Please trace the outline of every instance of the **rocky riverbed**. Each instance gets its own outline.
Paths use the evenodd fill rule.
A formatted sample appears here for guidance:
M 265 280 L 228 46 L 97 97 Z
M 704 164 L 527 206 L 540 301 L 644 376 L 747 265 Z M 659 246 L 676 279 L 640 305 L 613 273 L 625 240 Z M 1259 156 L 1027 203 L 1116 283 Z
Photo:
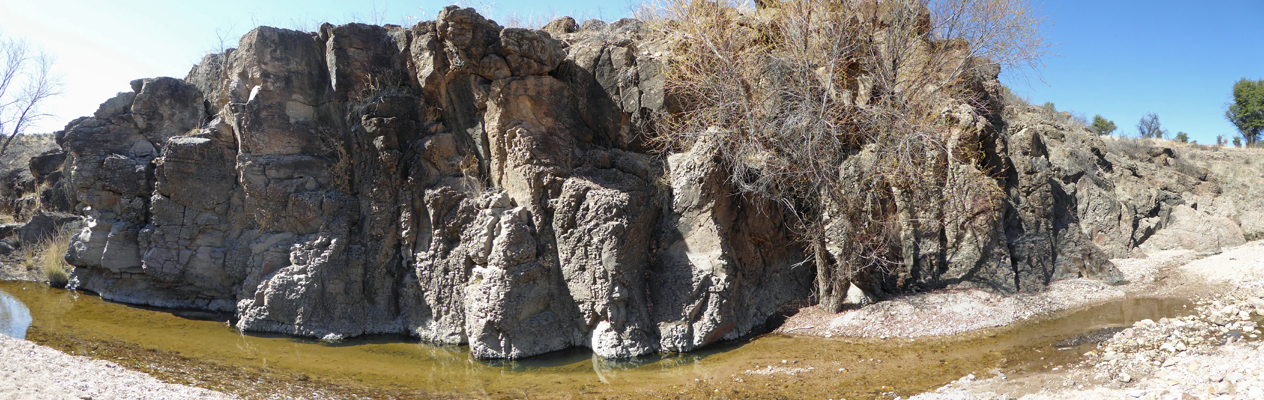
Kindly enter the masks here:
M 1003 371 L 996 371 L 988 376 L 970 375 L 932 392 L 911 397 L 915 399 L 1104 399 L 1264 399 L 1264 344 L 1260 327 L 1264 315 L 1264 244 L 1260 242 L 1252 242 L 1215 255 L 1174 266 L 1143 268 L 1156 260 L 1120 260 L 1125 272 L 1147 272 L 1130 278 L 1142 280 L 1139 286 L 1125 290 L 1131 295 L 1146 293 L 1182 293 L 1196 298 L 1195 312 L 1188 316 L 1141 321 L 1114 334 L 1072 366 L 1053 366 L 1042 372 L 1020 376 L 1006 376 Z M 1180 259 L 1196 255 L 1170 251 L 1153 258 Z
M 970 375 L 933 392 L 911 397 L 914 399 L 1031 399 L 1102 399 L 1106 398 L 1173 399 L 1264 399 L 1264 342 L 1260 341 L 1259 321 L 1264 314 L 1264 289 L 1239 291 L 1201 301 L 1197 314 L 1179 318 L 1165 318 L 1158 321 L 1145 319 L 1119 332 L 1086 355 L 1081 363 L 1068 369 L 1057 368 L 1045 373 L 1010 378 L 1001 373 L 986 379 Z

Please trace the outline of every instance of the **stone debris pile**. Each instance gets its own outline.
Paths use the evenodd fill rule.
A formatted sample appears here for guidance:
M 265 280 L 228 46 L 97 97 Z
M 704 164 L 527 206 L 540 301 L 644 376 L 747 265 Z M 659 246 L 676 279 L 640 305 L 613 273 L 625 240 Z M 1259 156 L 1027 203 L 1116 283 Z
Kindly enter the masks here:
M 1165 318 L 1158 321 L 1143 320 L 1120 332 L 1088 354 L 1086 362 L 1093 366 L 1097 379 L 1109 381 L 1139 398 L 1181 398 L 1185 394 L 1203 398 L 1264 399 L 1264 342 L 1259 341 L 1261 334 L 1260 324 L 1264 317 L 1264 291 L 1248 291 L 1244 290 L 1199 301 L 1195 314 L 1178 318 Z M 1233 356 L 1234 362 L 1223 362 L 1225 355 Z

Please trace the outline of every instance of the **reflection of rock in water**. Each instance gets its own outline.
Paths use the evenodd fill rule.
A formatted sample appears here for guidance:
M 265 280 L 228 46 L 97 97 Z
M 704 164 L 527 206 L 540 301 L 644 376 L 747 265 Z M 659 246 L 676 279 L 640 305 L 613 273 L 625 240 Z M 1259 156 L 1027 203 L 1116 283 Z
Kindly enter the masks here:
M 1062 348 L 1068 348 L 1088 344 L 1093 344 L 1103 342 L 1110 339 L 1117 333 L 1127 328 L 1119 325 L 1119 327 L 1110 327 L 1094 330 L 1056 343 L 1053 347 Z
M 682 368 L 688 365 L 697 363 L 705 357 L 695 354 L 677 354 L 661 355 L 628 359 L 609 359 L 594 355 L 591 359 L 593 370 L 599 379 L 604 383 L 610 384 L 609 379 L 615 377 L 623 371 L 638 369 L 644 366 L 657 367 L 662 372 L 673 374 L 692 371 L 692 369 Z
M 24 339 L 26 331 L 32 320 L 28 309 L 21 302 L 4 291 L 0 291 L 0 334 L 20 339 Z
M 618 375 L 622 370 L 635 368 L 651 362 L 661 357 L 645 357 L 629 359 L 608 359 L 594 354 L 591 358 L 593 371 L 597 376 L 600 381 L 606 384 L 610 384 L 610 379 Z
M 232 320 L 234 315 L 230 313 L 195 310 L 188 310 L 182 309 L 180 310 L 174 310 L 170 313 L 175 316 L 191 320 L 204 321 L 213 321 L 220 322 Z

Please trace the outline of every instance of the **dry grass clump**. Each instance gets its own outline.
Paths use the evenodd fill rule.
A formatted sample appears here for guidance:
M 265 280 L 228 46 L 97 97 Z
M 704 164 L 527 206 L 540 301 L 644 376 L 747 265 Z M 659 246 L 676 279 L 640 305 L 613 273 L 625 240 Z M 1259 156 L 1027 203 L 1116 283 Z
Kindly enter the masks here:
M 24 267 L 29 271 L 38 269 L 44 276 L 50 285 L 56 287 L 65 287 L 69 280 L 69 274 L 74 268 L 66 262 L 65 258 L 71 238 L 76 234 L 77 230 L 64 227 L 51 236 L 33 244 L 23 244 L 20 256 Z
M 806 0 L 764 0 L 754 10 L 737 1 L 669 0 L 650 13 L 651 25 L 668 35 L 674 57 L 667 70 L 668 111 L 658 121 L 658 142 L 668 151 L 686 150 L 703 137 L 720 142 L 720 154 L 738 189 L 779 203 L 799 221 L 795 226 L 817 256 L 819 297 L 827 309 L 837 309 L 849 281 L 861 270 L 907 268 L 907 232 L 945 229 L 944 209 L 921 206 L 955 201 L 968 208 L 992 211 L 1002 195 L 994 180 L 976 166 L 985 164 L 981 143 L 991 131 L 985 115 L 994 113 L 981 82 L 1000 67 L 1036 66 L 1047 48 L 1037 30 L 1040 21 L 1022 0 L 889 1 L 853 0 L 823 2 Z M 944 194 L 946 184 L 961 185 Z
M 1107 152 L 1117 154 L 1138 161 L 1144 161 L 1150 158 L 1149 153 L 1154 147 L 1150 139 L 1119 137 L 1112 140 L 1104 141 Z

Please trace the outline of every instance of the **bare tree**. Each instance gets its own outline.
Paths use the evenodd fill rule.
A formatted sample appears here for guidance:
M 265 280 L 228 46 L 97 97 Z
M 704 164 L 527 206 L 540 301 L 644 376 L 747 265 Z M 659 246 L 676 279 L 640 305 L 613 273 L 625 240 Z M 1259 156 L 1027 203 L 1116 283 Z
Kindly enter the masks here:
M 1137 126 L 1139 136 L 1142 138 L 1154 138 L 1161 139 L 1164 132 L 1161 127 L 1158 116 L 1154 112 L 1149 112 L 1140 120 Z
M 51 115 L 42 111 L 41 107 L 47 99 L 60 94 L 60 82 L 52 73 L 52 58 L 41 51 L 31 49 L 26 41 L 0 37 L 0 133 L 6 136 L 0 146 L 0 155 L 4 154 L 15 137 L 23 133 L 38 121 Z
M 685 150 L 704 139 L 718 142 L 718 151 L 736 189 L 781 205 L 816 262 L 819 306 L 830 312 L 840 311 L 850 283 L 864 272 L 909 268 L 916 246 L 900 235 L 915 230 L 945 229 L 945 213 L 916 205 L 939 204 L 961 210 L 991 210 L 1004 195 L 993 179 L 977 170 L 982 152 L 974 147 L 987 134 L 983 114 L 989 112 L 976 85 L 978 77 L 998 72 L 998 67 L 1018 68 L 1038 66 L 1048 49 L 1039 28 L 1043 19 L 1026 0 L 867 0 L 845 1 L 779 0 L 760 1 L 755 10 L 744 11 L 745 2 L 735 0 L 707 1 L 669 0 L 649 20 L 667 35 L 673 54 L 664 90 L 681 108 L 658 116 L 656 140 L 667 150 Z M 980 219 L 997 213 L 954 212 L 958 215 L 981 215 Z M 829 238 L 845 238 L 832 245 Z

